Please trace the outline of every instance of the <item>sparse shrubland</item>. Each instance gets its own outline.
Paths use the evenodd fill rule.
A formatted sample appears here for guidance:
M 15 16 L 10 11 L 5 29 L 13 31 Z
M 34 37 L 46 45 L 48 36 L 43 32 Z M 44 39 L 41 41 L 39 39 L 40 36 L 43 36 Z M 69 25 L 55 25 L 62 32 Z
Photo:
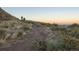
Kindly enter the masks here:
M 8 42 L 12 44 L 15 44 L 11 42 L 16 42 L 16 44 L 21 40 L 26 41 L 26 42 L 25 44 L 29 46 L 31 48 L 30 50 L 46 51 L 67 51 L 65 50 L 69 51 L 74 50 L 79 50 L 79 28 L 78 24 L 67 25 L 66 27 L 63 25 L 52 24 L 40 23 L 31 21 L 27 22 L 29 21 L 20 21 L 20 20 L 17 22 L 15 22 L 11 23 L 13 22 L 8 22 L 8 21 L 5 23 L 0 23 L 0 44 L 1 48 L 4 44 L 4 43 L 8 43 Z M 23 46 L 26 48 L 27 48 L 27 46 Z M 7 44 L 6 45 L 7 47 Z
M 13 50 L 11 51 L 16 50 L 14 51 L 19 50 L 29 50 L 33 51 L 31 50 L 36 51 L 70 51 L 75 50 L 73 51 L 79 50 L 79 25 L 75 23 L 71 25 L 62 25 L 54 24 L 44 23 L 32 21 L 28 21 L 28 19 L 26 22 L 26 20 L 22 15 L 20 20 L 17 18 L 9 14 L 0 8 L 0 15 L 1 13 L 0 18 L 0 50 Z
M 65 50 L 69 51 L 74 50 L 79 50 L 79 28 L 77 24 L 71 25 L 67 25 L 67 27 L 63 26 L 64 25 L 50 24 L 37 23 L 35 22 L 36 23 L 31 22 L 33 23 L 25 21 L 20 21 L 20 23 L 18 22 L 13 22 L 15 23 L 6 22 L 6 26 L 4 23 L 0 23 L 0 46 L 2 47 L 5 42 L 12 42 L 12 41 L 17 43 L 18 42 L 21 40 L 21 41 L 24 40 L 22 41 L 26 40 L 27 41 L 26 43 L 29 47 L 30 45 L 31 50 L 46 51 L 67 51 Z M 26 45 L 25 47 L 27 47 Z M 44 28 L 46 29 L 43 29 Z M 29 42 L 31 43 L 28 43 Z
M 49 38 L 47 41 L 44 42 L 45 43 L 45 47 L 43 43 L 42 46 L 44 46 L 45 50 L 49 50 L 49 51 L 66 51 L 67 50 L 67 51 L 72 51 L 72 50 L 79 50 L 79 25 L 78 24 L 73 24 L 66 27 L 66 28 L 63 26 L 61 29 L 60 25 L 57 25 L 55 26 L 56 25 L 46 26 L 49 27 L 52 30 L 52 33 L 55 32 L 60 35 L 56 35 L 54 34 L 52 36 L 54 35 L 54 38 L 51 38 L 51 42 Z M 37 50 L 39 50 L 40 46 L 39 42 L 37 42 L 37 44 L 34 44 L 36 47 L 35 48 L 37 48 Z M 60 33 L 58 33 L 58 30 Z M 62 36 L 59 38 L 59 36 Z M 57 39 L 58 36 L 58 39 Z M 61 39 L 59 40 L 59 39 Z M 54 43 L 54 42 L 56 42 Z M 37 47 L 37 46 L 39 46 Z M 61 26 L 62 26 L 62 25 Z

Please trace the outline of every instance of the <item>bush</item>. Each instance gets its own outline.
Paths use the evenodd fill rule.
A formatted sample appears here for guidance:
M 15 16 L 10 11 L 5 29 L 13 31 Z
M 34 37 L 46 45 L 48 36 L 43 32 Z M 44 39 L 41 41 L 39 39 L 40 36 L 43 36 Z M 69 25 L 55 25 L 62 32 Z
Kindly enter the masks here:
M 20 37 L 24 34 L 22 32 L 18 32 L 17 37 Z
M 0 38 L 5 38 L 5 32 L 7 31 L 3 30 L 0 29 Z
M 47 47 L 47 45 L 45 41 L 36 41 L 35 43 L 34 41 L 32 48 L 33 46 L 34 50 L 45 51 L 46 51 Z
M 0 26 L 2 28 L 8 28 L 8 26 L 6 25 L 2 26 Z
M 22 28 L 24 31 L 29 30 L 31 29 L 28 27 L 22 27 Z

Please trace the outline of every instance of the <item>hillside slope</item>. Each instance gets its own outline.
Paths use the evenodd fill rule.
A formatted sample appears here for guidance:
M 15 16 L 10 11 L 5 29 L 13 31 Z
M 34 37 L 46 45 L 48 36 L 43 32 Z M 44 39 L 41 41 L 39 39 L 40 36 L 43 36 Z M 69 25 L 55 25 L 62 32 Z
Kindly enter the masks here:
M 79 50 L 79 26 L 77 25 L 73 26 L 75 25 L 69 26 L 64 26 L 60 25 L 62 26 L 55 24 L 51 24 L 36 22 L 32 21 L 20 20 L 17 18 L 11 15 L 2 9 L 0 7 L 0 51 L 56 51 L 54 50 L 58 51 L 62 50 L 62 51 L 66 50 L 70 51 L 71 50 Z
M 6 20 L 4 21 L 8 20 L 12 20 L 19 19 L 15 17 L 5 11 L 1 8 L 0 9 L 0 20 L 3 20 L 1 21 Z

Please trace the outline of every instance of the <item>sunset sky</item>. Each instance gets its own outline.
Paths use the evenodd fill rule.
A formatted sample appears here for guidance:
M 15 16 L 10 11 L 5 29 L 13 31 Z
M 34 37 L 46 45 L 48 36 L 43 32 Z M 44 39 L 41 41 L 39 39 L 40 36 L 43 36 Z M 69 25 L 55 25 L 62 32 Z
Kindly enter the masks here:
M 79 8 L 77 7 L 3 7 L 4 11 L 5 10 L 9 13 L 19 18 L 22 16 L 24 16 L 27 20 L 31 20 L 44 22 L 51 23 L 65 24 L 79 23 Z

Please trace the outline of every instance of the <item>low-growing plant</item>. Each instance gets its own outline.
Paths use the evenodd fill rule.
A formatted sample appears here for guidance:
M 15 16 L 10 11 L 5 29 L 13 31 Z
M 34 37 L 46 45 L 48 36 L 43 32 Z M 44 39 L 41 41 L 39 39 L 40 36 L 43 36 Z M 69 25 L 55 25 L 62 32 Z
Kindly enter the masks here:
M 46 41 L 38 41 L 34 42 L 32 47 L 36 50 L 42 51 L 46 51 L 47 47 Z
M 24 34 L 22 32 L 18 32 L 17 37 L 20 37 Z
M 0 29 L 0 39 L 5 38 L 5 32 L 7 31 Z

